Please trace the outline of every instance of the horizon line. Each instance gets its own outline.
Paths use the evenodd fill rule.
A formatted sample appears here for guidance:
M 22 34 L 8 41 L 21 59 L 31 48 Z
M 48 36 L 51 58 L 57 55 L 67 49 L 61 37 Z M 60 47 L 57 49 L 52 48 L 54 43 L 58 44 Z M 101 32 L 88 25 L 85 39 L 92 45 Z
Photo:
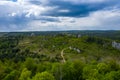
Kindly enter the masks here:
M 14 33 L 25 32 L 63 32 L 76 31 L 120 31 L 120 30 L 52 30 L 40 31 L 31 31 L 33 30 L 29 31 L 25 30 L 27 31 L 0 31 L 0 33 L 9 33 L 16 32 Z

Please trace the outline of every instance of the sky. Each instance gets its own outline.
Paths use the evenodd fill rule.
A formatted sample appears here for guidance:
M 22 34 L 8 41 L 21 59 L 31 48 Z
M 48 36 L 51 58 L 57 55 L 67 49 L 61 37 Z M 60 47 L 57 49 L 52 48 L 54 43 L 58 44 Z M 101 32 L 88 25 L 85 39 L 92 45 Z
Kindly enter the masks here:
M 0 32 L 4 32 L 21 31 L 54 31 L 73 30 L 120 30 L 120 0 L 0 0 Z

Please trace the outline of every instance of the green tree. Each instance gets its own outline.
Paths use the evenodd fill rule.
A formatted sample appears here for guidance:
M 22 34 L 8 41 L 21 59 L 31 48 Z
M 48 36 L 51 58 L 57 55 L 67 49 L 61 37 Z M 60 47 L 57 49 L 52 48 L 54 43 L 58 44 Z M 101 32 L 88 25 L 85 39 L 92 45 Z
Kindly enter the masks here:
M 75 71 L 74 72 L 74 79 L 77 80 L 82 80 L 83 79 L 82 75 L 84 66 L 85 66 L 85 64 L 79 61 L 74 61 L 73 63 Z
M 30 71 L 26 68 L 24 68 L 21 73 L 20 78 L 19 76 L 19 80 L 30 80 L 31 72 L 32 71 Z
M 99 63 L 97 66 L 99 73 L 105 74 L 106 73 L 110 70 L 110 68 L 107 64 L 103 63 Z
M 74 78 L 75 74 L 75 71 L 74 64 L 70 62 L 68 62 L 64 64 L 62 68 L 62 72 L 63 80 L 75 80 L 75 76 Z
M 54 76 L 46 71 L 45 72 L 39 73 L 38 73 L 34 76 L 32 80 L 55 80 Z
M 89 80 L 102 80 L 102 77 L 104 77 L 100 74 L 99 73 L 97 69 L 96 70 L 96 66 L 92 65 L 87 65 L 87 66 L 83 68 L 83 78 L 86 80 L 86 79 Z
M 4 78 L 4 80 L 18 80 L 18 78 L 19 72 L 15 70 L 13 71 Z
M 111 71 L 111 72 L 106 74 L 104 80 L 120 80 L 120 71 Z
M 35 75 L 37 67 L 36 64 L 35 60 L 32 58 L 27 58 L 25 62 L 24 61 L 25 68 L 26 68 L 32 72 L 32 75 Z
M 53 65 L 52 63 L 52 72 L 55 77 L 56 80 L 61 80 L 62 78 L 62 64 L 58 63 L 54 63 Z

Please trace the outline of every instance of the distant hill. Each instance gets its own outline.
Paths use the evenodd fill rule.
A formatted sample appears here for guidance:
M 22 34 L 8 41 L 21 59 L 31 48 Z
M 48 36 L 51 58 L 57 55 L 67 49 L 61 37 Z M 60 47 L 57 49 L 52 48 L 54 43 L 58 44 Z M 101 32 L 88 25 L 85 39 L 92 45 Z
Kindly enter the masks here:
M 2 32 L 1 31 L 0 36 L 31 36 L 31 35 L 33 32 L 35 36 L 44 35 L 52 36 L 65 34 L 67 35 L 67 34 L 71 35 L 70 34 L 75 36 L 79 35 L 84 36 L 94 36 L 108 38 L 115 40 L 120 40 L 120 31 L 118 30 L 119 31 L 111 30 L 105 30 L 107 31 L 103 30 L 74 30 L 72 31 L 40 31 L 26 32 Z

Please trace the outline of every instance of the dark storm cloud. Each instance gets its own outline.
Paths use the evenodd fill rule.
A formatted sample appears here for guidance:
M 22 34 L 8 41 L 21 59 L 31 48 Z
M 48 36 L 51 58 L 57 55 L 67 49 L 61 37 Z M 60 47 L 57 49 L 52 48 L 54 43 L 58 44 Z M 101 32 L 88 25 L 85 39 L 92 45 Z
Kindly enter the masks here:
M 95 12 L 96 11 L 105 9 L 110 7 L 119 6 L 120 1 L 114 0 L 115 1 L 111 0 L 108 0 L 104 2 L 96 3 L 80 3 L 76 4 L 71 2 L 67 2 L 60 0 L 50 0 L 49 4 L 46 5 L 52 6 L 56 6 L 56 8 L 54 10 L 46 12 L 47 13 L 43 13 L 43 15 L 54 16 L 59 16 L 74 17 L 83 17 L 88 16 L 91 12 Z M 60 10 L 68 10 L 68 12 L 60 12 Z
M 31 3 L 36 5 L 40 5 L 43 4 L 39 1 L 36 1 L 30 0 L 32 1 L 28 1 Z
M 50 17 L 52 18 L 48 17 L 42 17 L 38 19 L 35 20 L 39 20 L 43 22 L 59 22 L 59 19 L 55 18 Z

